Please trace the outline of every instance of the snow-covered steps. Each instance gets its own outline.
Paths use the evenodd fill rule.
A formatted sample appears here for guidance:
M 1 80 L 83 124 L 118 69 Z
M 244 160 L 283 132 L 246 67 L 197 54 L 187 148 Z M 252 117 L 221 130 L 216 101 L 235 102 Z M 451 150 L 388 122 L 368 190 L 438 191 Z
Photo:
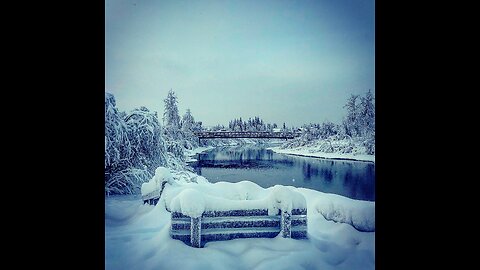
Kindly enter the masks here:
M 200 217 L 193 218 L 178 212 L 172 212 L 171 217 L 172 220 L 170 234 L 172 238 L 183 241 L 185 244 L 196 247 L 203 247 L 206 242 L 228 240 L 239 238 L 275 238 L 280 232 L 282 237 L 298 239 L 307 238 L 307 208 L 300 209 L 291 209 L 291 211 L 283 211 L 281 208 L 276 215 L 269 215 L 268 209 L 231 210 L 227 211 L 204 211 Z

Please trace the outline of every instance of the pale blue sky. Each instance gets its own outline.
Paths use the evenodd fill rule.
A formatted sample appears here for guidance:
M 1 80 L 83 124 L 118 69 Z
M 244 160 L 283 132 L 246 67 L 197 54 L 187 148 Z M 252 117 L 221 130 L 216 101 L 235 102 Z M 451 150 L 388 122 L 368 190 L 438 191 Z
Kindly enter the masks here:
M 315 1 L 184 1 L 106 0 L 105 28 L 105 90 L 115 95 L 119 109 L 127 111 L 142 105 L 163 115 L 163 101 L 170 87 L 177 93 L 181 117 L 189 107 L 194 117 L 207 125 L 221 124 L 228 125 L 228 121 L 234 118 L 259 116 L 267 122 L 299 126 L 304 123 L 329 121 L 340 122 L 345 113 L 343 106 L 350 93 L 363 94 L 371 88 L 374 93 L 375 16 L 374 1 L 319 0 Z

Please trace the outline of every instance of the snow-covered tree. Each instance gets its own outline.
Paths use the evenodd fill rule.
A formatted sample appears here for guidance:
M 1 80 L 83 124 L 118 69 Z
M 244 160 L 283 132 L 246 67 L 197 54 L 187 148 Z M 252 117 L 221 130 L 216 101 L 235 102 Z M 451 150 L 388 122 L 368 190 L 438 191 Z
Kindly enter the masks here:
M 185 114 L 182 119 L 182 131 L 186 132 L 190 132 L 193 131 L 194 125 L 195 123 L 194 118 L 191 113 L 190 109 L 187 109 L 186 113 Z
M 361 100 L 359 116 L 361 120 L 362 131 L 363 135 L 368 135 L 375 131 L 375 113 L 374 98 L 372 93 L 370 89 L 369 90 L 366 94 L 365 97 L 361 97 Z
M 120 182 L 112 181 L 120 172 L 130 166 L 131 147 L 128 135 L 127 127 L 121 114 L 116 107 L 115 97 L 109 93 L 105 93 L 105 166 L 104 170 L 105 178 L 105 190 L 107 193 L 114 192 L 121 188 L 122 185 L 125 185 L 125 181 L 120 180 Z
M 184 149 L 191 149 L 198 146 L 198 140 L 191 131 L 202 129 L 202 122 L 195 122 L 189 109 L 182 120 L 185 124 L 183 130 L 180 130 L 180 122 L 178 114 L 177 99 L 173 91 L 170 91 L 165 102 L 164 120 L 168 126 L 162 127 L 159 122 L 157 113 L 149 111 L 146 107 L 140 107 L 128 113 L 117 111 L 114 95 L 105 92 L 105 194 L 129 194 L 138 193 L 142 183 L 152 178 L 156 167 L 163 166 L 177 170 L 183 170 L 188 169 L 185 164 L 185 158 Z
M 337 134 L 338 132 L 338 131 L 335 124 L 329 121 L 325 121 L 320 128 L 320 136 L 325 139 Z
M 165 143 L 167 151 L 173 154 L 173 156 L 182 160 L 185 160 L 183 148 L 183 142 L 184 138 L 183 134 L 180 130 L 180 118 L 177 105 L 178 101 L 177 97 L 174 91 L 171 89 L 168 93 L 167 97 L 164 101 L 165 103 L 163 121 L 164 119 L 165 127 L 163 133 L 166 141 Z
M 105 93 L 105 181 L 105 190 L 106 194 L 130 194 L 135 193 L 143 182 L 151 177 L 151 173 L 138 163 L 135 158 L 140 150 L 137 149 L 136 142 L 131 136 L 131 128 L 125 121 L 126 114 L 117 110 L 114 96 L 109 93 Z
M 178 101 L 175 92 L 171 89 L 168 93 L 167 97 L 164 101 L 165 104 L 163 120 L 166 127 L 170 127 L 178 130 L 180 127 L 180 118 L 177 105 Z
M 119 166 L 119 164 L 128 161 L 130 154 L 130 142 L 128 138 L 127 128 L 123 119 L 117 108 L 114 96 L 109 93 L 105 93 L 105 169 L 109 170 Z
M 196 121 L 198 122 L 194 122 L 194 124 L 192 130 L 195 131 L 202 131 L 203 129 L 202 125 L 202 121 Z
M 131 160 L 134 167 L 140 168 L 144 168 L 153 174 L 156 168 L 166 163 L 165 153 L 166 151 L 164 141 L 162 137 L 162 129 L 158 120 L 157 112 L 151 112 L 145 107 L 139 107 L 141 108 L 134 109 L 126 119 L 126 123 L 128 128 L 128 133 L 133 153 Z
M 374 97 L 369 89 L 364 98 L 358 95 L 351 95 L 348 99 L 346 105 L 343 107 L 347 109 L 347 114 L 344 118 L 342 124 L 336 124 L 326 121 L 321 124 L 313 123 L 301 126 L 302 131 L 300 136 L 283 144 L 281 148 L 292 148 L 306 146 L 314 148 L 317 151 L 329 153 L 342 153 L 365 154 L 375 155 L 375 112 Z
M 351 94 L 351 95 L 348 99 L 346 104 L 344 106 L 347 110 L 347 115 L 344 120 L 345 132 L 350 136 L 355 136 L 360 135 L 360 123 L 359 116 L 358 118 L 360 108 L 358 102 L 359 95 L 357 95 Z

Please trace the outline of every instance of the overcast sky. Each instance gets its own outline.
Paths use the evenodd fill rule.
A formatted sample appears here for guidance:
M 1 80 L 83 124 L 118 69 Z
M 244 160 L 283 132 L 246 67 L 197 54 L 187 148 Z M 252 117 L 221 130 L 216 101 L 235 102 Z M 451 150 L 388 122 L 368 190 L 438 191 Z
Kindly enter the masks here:
M 141 105 L 158 112 L 161 119 L 168 90 L 173 89 L 178 96 L 180 116 L 190 107 L 194 118 L 207 126 L 219 123 L 227 125 L 232 118 L 260 116 L 265 122 L 298 126 L 304 123 L 330 121 L 339 123 L 345 114 L 343 106 L 350 94 L 363 94 L 370 89 L 374 92 L 375 16 L 374 1 L 369 0 L 265 1 L 186 1 L 106 0 L 105 41 L 105 90 L 115 95 L 118 109 L 128 111 Z

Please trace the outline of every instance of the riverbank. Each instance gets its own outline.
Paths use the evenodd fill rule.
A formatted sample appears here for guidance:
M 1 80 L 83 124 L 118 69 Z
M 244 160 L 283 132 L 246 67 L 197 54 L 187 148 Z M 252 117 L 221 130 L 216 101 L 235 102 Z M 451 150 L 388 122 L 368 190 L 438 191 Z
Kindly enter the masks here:
M 300 193 L 305 197 L 308 211 L 308 239 L 304 240 L 287 239 L 279 236 L 275 238 L 263 238 L 237 239 L 228 241 L 208 242 L 204 248 L 193 248 L 178 240 L 172 239 L 169 234 L 171 225 L 170 214 L 164 206 L 170 205 L 175 195 L 187 188 L 195 189 L 200 192 L 236 200 L 255 199 L 263 197 L 270 189 L 263 189 L 251 182 L 236 184 L 221 182 L 213 184 L 197 180 L 198 184 L 190 183 L 167 186 L 161 200 L 156 206 L 144 205 L 140 199 L 132 196 L 116 196 L 105 199 L 105 269 L 173 269 L 179 267 L 183 269 L 298 269 L 302 268 L 313 269 L 375 269 L 375 203 L 350 199 L 340 196 L 303 188 L 287 187 Z M 370 232 L 361 231 L 362 229 L 374 230 Z
M 216 148 L 213 146 L 207 146 L 205 147 L 198 147 L 191 150 L 185 150 L 186 160 L 187 164 L 189 162 L 194 162 L 198 160 L 192 157 L 196 155 L 205 151 L 206 151 Z
M 349 154 L 337 153 L 328 153 L 317 151 L 313 148 L 306 147 L 302 147 L 285 149 L 281 149 L 280 147 L 272 147 L 266 148 L 278 153 L 292 155 L 299 156 L 319 158 L 329 159 L 348 160 L 360 161 L 371 162 L 375 163 L 375 155 L 358 154 L 354 154 L 348 153 Z

